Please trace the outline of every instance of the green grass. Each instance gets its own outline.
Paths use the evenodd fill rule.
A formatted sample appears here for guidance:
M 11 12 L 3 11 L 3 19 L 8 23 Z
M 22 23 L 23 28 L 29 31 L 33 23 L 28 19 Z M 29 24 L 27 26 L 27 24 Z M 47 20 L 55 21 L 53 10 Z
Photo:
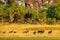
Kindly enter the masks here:
M 0 36 L 0 40 L 60 40 L 60 38 L 52 38 L 40 37 L 14 37 L 10 38 L 12 37 L 8 38 L 1 38 Z

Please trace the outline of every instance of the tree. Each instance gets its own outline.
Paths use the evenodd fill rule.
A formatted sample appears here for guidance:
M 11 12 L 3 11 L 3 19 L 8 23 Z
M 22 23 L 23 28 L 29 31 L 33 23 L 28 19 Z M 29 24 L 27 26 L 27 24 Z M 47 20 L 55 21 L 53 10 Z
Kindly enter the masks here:
M 24 21 L 24 17 L 26 10 L 24 6 L 22 5 L 18 5 L 15 11 L 15 14 L 14 19 L 18 22 L 23 23 Z
M 59 3 L 60 0 L 57 0 L 57 7 L 56 11 L 57 15 L 56 13 L 56 19 L 59 20 L 60 20 L 60 1 Z
M 3 17 L 4 11 L 2 6 L 0 6 L 0 21 L 1 19 L 3 23 Z
M 13 4 L 8 5 L 6 10 L 8 15 L 9 15 L 10 19 L 10 23 L 12 23 L 14 19 L 15 9 L 16 7 L 17 9 L 17 4 L 15 3 L 11 3 Z
M 57 13 L 56 12 L 56 6 L 52 6 L 48 8 L 47 13 L 47 18 L 55 18 Z

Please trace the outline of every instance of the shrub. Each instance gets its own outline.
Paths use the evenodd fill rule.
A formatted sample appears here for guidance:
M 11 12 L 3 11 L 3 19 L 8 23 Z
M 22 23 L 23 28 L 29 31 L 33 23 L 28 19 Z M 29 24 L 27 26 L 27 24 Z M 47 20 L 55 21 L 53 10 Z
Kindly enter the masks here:
M 49 24 L 56 24 L 56 18 L 47 18 L 46 23 Z
M 25 14 L 24 17 L 25 22 L 32 23 L 32 17 L 33 17 L 32 13 L 29 13 L 29 12 Z
M 49 18 L 55 18 L 56 16 L 56 6 L 52 6 L 48 8 L 47 13 L 47 18 L 51 17 Z

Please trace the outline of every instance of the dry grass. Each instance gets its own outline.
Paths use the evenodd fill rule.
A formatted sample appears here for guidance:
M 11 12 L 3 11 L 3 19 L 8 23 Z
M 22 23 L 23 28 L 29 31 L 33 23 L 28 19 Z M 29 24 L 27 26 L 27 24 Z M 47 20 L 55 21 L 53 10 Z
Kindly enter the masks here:
M 59 34 L 60 36 L 60 26 L 59 28 L 60 25 L 42 25 L 36 24 L 38 25 L 26 24 L 1 24 L 0 27 L 0 37 L 60 37 Z M 33 34 L 34 31 L 38 32 L 37 31 L 39 30 L 44 30 L 44 33 L 40 34 L 36 33 L 37 34 Z M 49 29 L 50 30 L 54 31 L 50 34 L 48 34 Z M 29 31 L 28 33 L 22 33 L 26 30 L 30 30 Z M 11 31 L 13 31 L 13 33 L 8 33 Z M 3 33 L 4 32 L 6 33 Z M 14 33 L 15 32 L 17 33 Z

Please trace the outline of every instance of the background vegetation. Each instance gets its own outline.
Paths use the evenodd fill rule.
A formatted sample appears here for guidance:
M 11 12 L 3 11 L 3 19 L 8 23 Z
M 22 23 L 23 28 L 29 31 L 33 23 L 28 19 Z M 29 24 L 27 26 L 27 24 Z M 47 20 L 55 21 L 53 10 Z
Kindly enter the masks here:
M 59 4 L 60 1 L 58 0 L 57 1 L 56 5 L 49 5 L 45 4 L 45 6 L 48 8 L 46 10 L 42 10 L 38 11 L 39 10 L 33 9 L 29 10 L 28 7 L 22 6 L 24 5 L 19 5 L 15 3 L 10 4 L 9 2 L 7 5 L 3 6 L 2 7 L 0 3 L 0 23 L 8 22 L 9 23 L 23 23 L 36 24 L 60 24 L 60 2 Z

